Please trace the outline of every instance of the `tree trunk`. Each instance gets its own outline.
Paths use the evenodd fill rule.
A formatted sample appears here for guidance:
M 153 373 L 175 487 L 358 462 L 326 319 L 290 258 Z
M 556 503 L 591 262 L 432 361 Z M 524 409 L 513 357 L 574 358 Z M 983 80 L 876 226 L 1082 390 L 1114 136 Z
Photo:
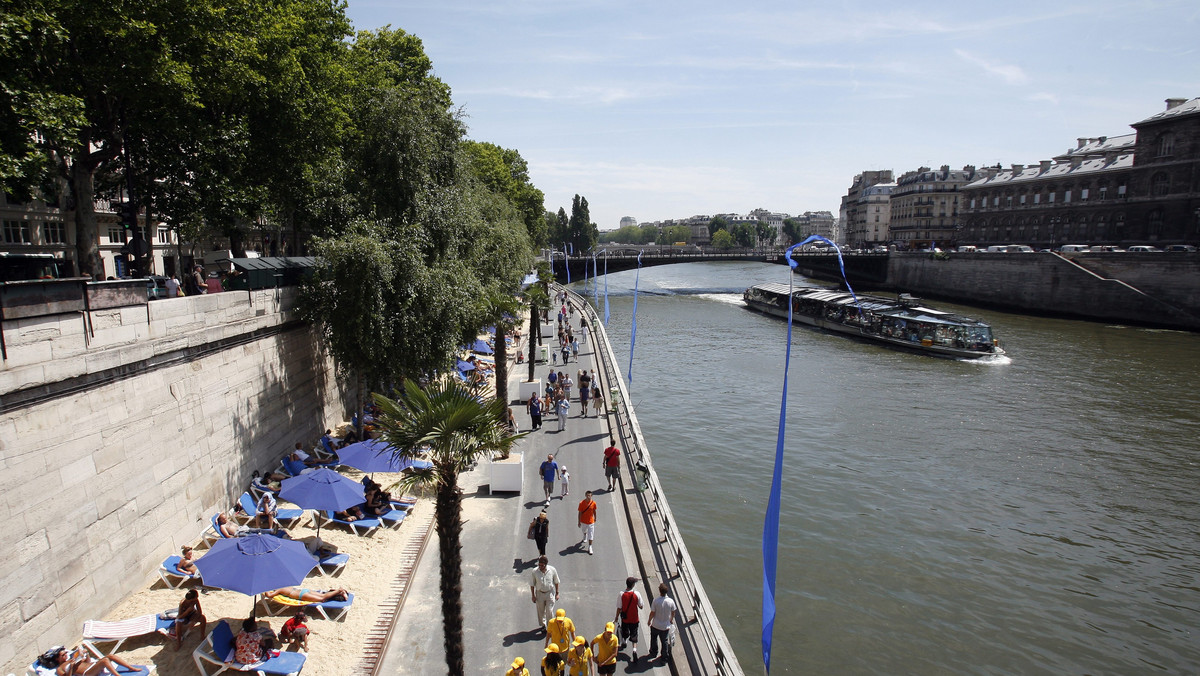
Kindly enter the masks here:
M 535 304 L 530 303 L 530 314 L 531 322 L 526 340 L 528 355 L 528 382 L 532 382 L 534 379 L 537 354 L 537 346 L 540 345 L 540 319 L 538 316 L 538 310 Z
M 89 162 L 80 161 L 77 157 L 70 167 L 70 187 L 73 200 L 78 271 L 81 276 L 91 276 L 95 279 L 104 279 L 103 261 L 100 256 L 98 244 L 98 229 L 94 201 L 94 169 Z
M 508 378 L 507 363 L 506 327 L 502 319 L 496 322 L 494 358 L 496 363 L 495 372 L 495 379 L 496 398 L 505 403 L 506 409 L 510 404 L 507 382 Z M 506 412 L 502 417 L 501 423 L 506 422 Z
M 463 643 L 462 587 L 461 583 L 462 567 L 461 542 L 461 493 L 457 485 L 457 476 L 450 472 L 450 476 L 442 476 L 437 491 L 435 511 L 436 530 L 439 542 L 440 566 L 440 578 L 445 651 L 447 668 L 449 676 L 460 676 L 464 675 Z

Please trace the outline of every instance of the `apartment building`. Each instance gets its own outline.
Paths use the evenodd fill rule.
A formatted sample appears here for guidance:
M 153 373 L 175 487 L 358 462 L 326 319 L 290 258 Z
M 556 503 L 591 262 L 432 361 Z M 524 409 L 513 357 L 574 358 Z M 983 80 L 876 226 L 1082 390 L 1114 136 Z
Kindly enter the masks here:
M 924 166 L 900 176 L 890 194 L 890 210 L 889 241 L 902 249 L 921 249 L 936 245 L 950 246 L 956 243 L 960 226 L 959 213 L 961 189 L 976 178 L 975 166 L 968 165 L 959 170 L 951 170 L 948 165 L 942 165 L 937 171 Z

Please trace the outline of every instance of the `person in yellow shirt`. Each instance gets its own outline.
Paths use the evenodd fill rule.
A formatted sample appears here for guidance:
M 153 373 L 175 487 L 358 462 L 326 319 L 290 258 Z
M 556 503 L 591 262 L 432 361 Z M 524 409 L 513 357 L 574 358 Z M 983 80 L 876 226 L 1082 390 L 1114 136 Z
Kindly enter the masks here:
M 575 626 L 572 620 L 566 617 L 565 609 L 556 609 L 556 614 L 555 618 L 549 621 L 547 627 L 546 645 L 554 643 L 560 646 L 562 652 L 568 650 L 575 638 L 576 631 Z
M 612 674 L 616 672 L 619 641 L 614 631 L 614 624 L 610 622 L 605 625 L 604 632 L 596 636 L 591 643 L 598 674 L 603 675 Z
M 508 671 L 506 671 L 505 676 L 530 676 L 530 672 L 525 667 L 525 660 L 521 657 L 516 657 L 512 663 Z
M 592 676 L 592 668 L 593 654 L 587 643 L 586 639 L 582 636 L 576 636 L 573 647 L 568 651 L 567 656 L 568 672 L 569 676 Z
M 541 663 L 542 676 L 565 676 L 566 670 L 566 660 L 558 645 L 554 643 L 550 643 L 545 649 L 546 654 Z

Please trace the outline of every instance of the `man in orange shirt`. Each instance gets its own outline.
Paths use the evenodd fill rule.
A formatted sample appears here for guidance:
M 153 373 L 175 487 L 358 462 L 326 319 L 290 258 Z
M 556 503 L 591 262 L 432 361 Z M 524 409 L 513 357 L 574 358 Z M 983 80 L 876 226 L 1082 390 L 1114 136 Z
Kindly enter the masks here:
M 586 541 L 589 555 L 593 554 L 593 549 L 594 533 L 597 505 L 592 498 L 592 491 L 588 490 L 585 494 L 585 498 L 579 503 L 578 510 L 579 514 L 578 519 L 578 524 L 582 532 L 582 538 L 579 545 L 583 545 Z

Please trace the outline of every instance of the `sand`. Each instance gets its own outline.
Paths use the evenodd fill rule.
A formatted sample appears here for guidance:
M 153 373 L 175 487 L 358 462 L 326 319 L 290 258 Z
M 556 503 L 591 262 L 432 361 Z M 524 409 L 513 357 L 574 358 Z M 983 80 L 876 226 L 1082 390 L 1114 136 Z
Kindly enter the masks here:
M 400 576 L 411 571 L 415 556 L 430 530 L 434 508 L 433 498 L 421 496 L 414 509 L 398 528 L 379 528 L 372 537 L 358 537 L 343 528 L 323 526 L 319 535 L 326 544 L 350 556 L 350 561 L 336 577 L 323 576 L 314 569 L 302 586 L 314 589 L 344 588 L 355 594 L 355 602 L 343 622 L 333 622 L 311 612 L 307 624 L 312 632 L 304 672 L 314 674 L 367 674 L 373 664 L 364 661 L 364 654 L 372 654 L 371 644 L 379 644 L 389 628 L 404 581 Z M 204 638 L 196 626 L 185 636 L 182 649 L 176 651 L 174 640 L 157 634 L 130 639 L 121 647 L 120 656 L 134 664 L 154 664 L 159 675 L 196 674 L 192 653 Z M 156 576 L 153 583 L 119 603 L 105 619 L 115 621 L 175 608 L 194 582 L 177 589 L 167 588 Z M 196 586 L 201 591 L 200 601 L 211 630 L 219 620 L 226 619 L 236 628 L 249 613 L 254 598 L 235 592 Z M 269 625 L 277 634 L 292 611 L 280 611 L 286 614 L 258 617 L 260 625 Z M 295 540 L 313 537 L 316 531 L 310 520 L 288 531 Z M 372 477 L 386 487 L 398 479 L 400 475 L 377 473 Z M 361 479 L 362 473 L 344 468 L 341 472 L 355 480 Z M 211 673 L 216 671 L 215 665 L 209 665 Z M 281 500 L 281 507 L 291 506 Z

